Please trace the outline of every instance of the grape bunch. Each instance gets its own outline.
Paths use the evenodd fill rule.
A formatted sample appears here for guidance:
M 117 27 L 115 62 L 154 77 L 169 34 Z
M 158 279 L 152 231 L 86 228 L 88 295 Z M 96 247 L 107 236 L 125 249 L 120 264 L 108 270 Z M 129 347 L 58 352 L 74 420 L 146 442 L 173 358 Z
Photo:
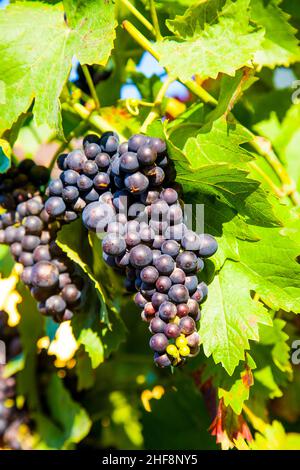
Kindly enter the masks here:
M 72 318 L 73 312 L 80 304 L 82 283 L 80 277 L 76 275 L 74 263 L 70 261 L 66 255 L 57 245 L 55 241 L 57 233 L 63 223 L 57 221 L 49 215 L 45 207 L 44 198 L 39 185 L 32 188 L 25 184 L 19 188 L 15 183 L 11 199 L 10 195 L 11 187 L 4 182 L 6 186 L 2 187 L 2 196 L 3 206 L 10 209 L 0 215 L 0 242 L 9 245 L 11 253 L 15 260 L 24 266 L 21 278 L 26 285 L 30 288 L 32 296 L 38 301 L 38 309 L 42 314 L 52 316 L 55 321 L 60 322 Z M 16 181 L 18 181 L 19 169 L 21 173 L 26 169 L 30 175 L 35 167 L 31 160 L 24 160 L 18 167 L 12 169 Z M 44 167 L 39 167 L 39 173 L 45 176 L 34 182 L 45 185 L 48 172 Z
M 65 183 L 70 171 L 75 172 L 73 188 L 77 189 L 76 194 L 81 201 L 83 225 L 88 229 L 104 236 L 102 241 L 103 257 L 106 263 L 126 275 L 125 286 L 129 292 L 138 292 L 135 297 L 135 303 L 142 309 L 141 318 L 148 323 L 151 334 L 150 346 L 154 353 L 154 362 L 161 367 L 183 364 L 187 357 L 196 355 L 199 350 L 200 339 L 197 330 L 197 323 L 200 319 L 200 304 L 206 299 L 208 290 L 206 284 L 198 281 L 197 275 L 204 267 L 204 260 L 215 253 L 217 249 L 217 241 L 209 234 L 198 235 L 187 228 L 181 198 L 181 187 L 175 183 L 175 172 L 167 153 L 166 144 L 163 140 L 142 135 L 134 135 L 127 142 L 119 144 L 118 135 L 109 131 L 100 138 L 94 135 L 87 136 L 83 143 L 84 152 L 76 151 L 59 158 L 59 165 L 63 170 L 59 181 Z M 98 172 L 92 175 L 93 179 L 83 171 L 88 162 L 95 162 L 98 167 Z M 54 197 L 59 198 L 61 206 L 68 207 L 62 191 L 58 196 L 51 196 L 46 205 L 52 203 Z M 78 181 L 83 177 L 89 179 L 88 187 L 78 188 Z M 105 183 L 105 187 L 97 187 L 98 178 Z M 92 191 L 95 200 L 89 196 Z

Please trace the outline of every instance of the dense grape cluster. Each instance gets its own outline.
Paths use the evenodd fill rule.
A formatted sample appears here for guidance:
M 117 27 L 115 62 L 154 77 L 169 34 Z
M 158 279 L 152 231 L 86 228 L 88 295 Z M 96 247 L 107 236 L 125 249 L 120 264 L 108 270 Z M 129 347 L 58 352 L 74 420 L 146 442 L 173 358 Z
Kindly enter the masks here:
M 74 309 L 80 304 L 82 281 L 75 273 L 74 265 L 57 245 L 55 241 L 57 232 L 61 227 L 61 223 L 49 215 L 45 207 L 44 198 L 42 194 L 42 188 L 49 179 L 49 174 L 46 168 L 37 166 L 30 160 L 25 160 L 16 168 L 12 168 L 3 179 L 1 189 L 2 205 L 8 210 L 0 216 L 0 242 L 9 245 L 11 253 L 16 261 L 24 266 L 21 276 L 23 281 L 30 289 L 33 296 L 38 301 L 38 309 L 42 314 L 51 316 L 59 322 L 72 318 Z M 6 183 L 11 173 L 13 174 L 12 183 Z M 20 183 L 19 174 L 23 183 L 19 188 L 15 181 Z M 30 178 L 33 173 L 34 179 Z
M 198 235 L 186 227 L 182 201 L 180 199 L 181 188 L 175 183 L 175 173 L 167 152 L 166 144 L 163 140 L 142 135 L 134 135 L 126 142 L 119 144 L 118 135 L 109 131 L 100 138 L 94 135 L 87 136 L 83 142 L 83 151 L 75 151 L 60 157 L 58 163 L 63 171 L 59 179 L 49 185 L 49 198 L 45 207 L 52 216 L 65 217 L 65 210 L 76 211 L 74 204 L 80 201 L 78 213 L 83 207 L 82 220 L 86 228 L 102 236 L 103 258 L 108 265 L 126 274 L 125 285 L 129 292 L 139 291 L 135 297 L 135 303 L 142 309 L 141 318 L 147 322 L 151 333 L 150 346 L 154 353 L 154 362 L 161 367 L 183 364 L 188 356 L 193 356 L 198 353 L 200 340 L 197 330 L 197 323 L 200 318 L 200 305 L 207 297 L 207 285 L 203 282 L 199 282 L 197 275 L 204 267 L 204 259 L 214 254 L 217 249 L 216 239 L 208 234 Z M 69 200 L 69 193 L 76 194 L 76 200 Z M 53 192 L 56 185 L 57 193 Z

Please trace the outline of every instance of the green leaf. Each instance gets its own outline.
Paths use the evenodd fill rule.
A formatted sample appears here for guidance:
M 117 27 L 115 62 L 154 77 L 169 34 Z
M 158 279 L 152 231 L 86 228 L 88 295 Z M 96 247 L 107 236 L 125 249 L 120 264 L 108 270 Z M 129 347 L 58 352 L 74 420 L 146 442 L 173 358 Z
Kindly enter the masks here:
M 73 261 L 85 272 L 94 284 L 101 306 L 101 317 L 104 322 L 108 322 L 108 312 L 106 304 L 105 294 L 102 286 L 94 274 L 91 267 L 93 262 L 93 255 L 89 246 L 88 239 L 88 234 L 83 225 L 80 219 L 71 224 L 65 225 L 58 234 L 56 242 L 68 256 Z
M 236 210 L 240 213 L 250 218 L 254 223 L 269 226 L 278 225 L 280 222 L 275 216 L 271 205 L 264 190 L 260 188 L 260 184 L 258 181 L 248 178 L 248 173 L 245 171 L 223 163 L 206 165 L 192 171 L 188 166 L 184 165 L 177 163 L 177 180 L 182 184 L 185 191 L 197 191 L 205 194 L 214 196 L 225 204 Z
M 249 0 L 238 0 L 234 2 L 227 0 L 222 10 L 218 9 L 218 2 L 210 2 L 214 7 L 215 13 L 209 13 L 210 24 L 205 22 L 204 29 L 200 27 L 204 24 L 200 19 L 200 25 L 194 23 L 195 11 L 188 15 L 186 25 L 181 30 L 185 40 L 178 38 L 170 38 L 155 44 L 155 48 L 160 57 L 160 63 L 183 81 L 189 80 L 194 74 L 198 74 L 203 78 L 216 78 L 220 72 L 233 76 L 238 69 L 246 65 L 251 66 L 251 62 L 263 38 L 263 31 L 255 31 L 249 20 Z M 198 7 L 203 11 L 203 6 Z
M 95 382 L 95 378 L 93 370 L 91 365 L 91 361 L 89 356 L 84 350 L 80 350 L 76 357 L 76 372 L 78 379 L 77 390 L 80 391 L 91 388 Z
M 221 163 L 235 164 L 236 166 L 243 165 L 254 158 L 249 152 L 241 147 L 241 145 L 252 140 L 252 135 L 246 128 L 241 125 L 228 123 L 223 117 L 212 123 L 211 129 L 204 125 L 197 136 L 187 139 L 183 150 L 190 162 L 193 168 L 197 168 L 203 165 Z
M 265 31 L 265 36 L 260 48 L 255 55 L 254 62 L 260 66 L 267 66 L 273 68 L 279 65 L 288 66 L 294 62 L 299 61 L 300 55 L 299 41 L 296 37 L 297 30 L 288 22 L 290 16 L 286 13 L 278 6 L 281 0 L 272 0 L 267 3 L 263 0 L 251 0 L 250 5 L 251 10 L 250 15 L 252 21 L 259 26 L 263 27 Z
M 279 318 L 274 318 L 272 327 L 264 325 L 260 326 L 260 344 L 265 345 L 272 346 L 271 354 L 275 365 L 283 372 L 285 372 L 291 376 L 292 376 L 292 367 L 290 361 L 290 347 L 288 343 L 289 337 L 287 333 L 284 330 L 287 324 L 285 321 Z
M 0 49 L 1 55 L 0 76 L 5 88 L 5 103 L 0 104 L 0 132 L 11 127 L 21 113 L 25 112 L 34 101 L 33 111 L 37 125 L 47 123 L 57 134 L 62 134 L 59 97 L 70 72 L 72 59 L 74 55 L 78 58 L 80 62 L 90 64 L 95 63 L 105 65 L 109 57 L 112 48 L 115 35 L 114 4 L 103 0 L 92 0 L 88 2 L 77 2 L 73 0 L 64 1 L 68 24 L 64 20 L 64 14 L 61 3 L 54 5 L 47 4 L 40 2 L 17 2 L 0 11 Z
M 262 229 L 256 226 L 256 230 L 261 239 L 255 243 L 250 243 L 239 241 L 240 265 L 243 275 L 248 278 L 248 285 L 259 294 L 263 302 L 275 310 L 282 309 L 286 311 L 292 311 L 296 313 L 300 313 L 300 266 L 297 262 L 296 259 L 300 251 L 299 245 L 286 236 L 281 235 L 278 229 Z
M 224 266 L 209 287 L 209 295 L 206 302 L 203 306 L 202 313 L 203 314 L 200 327 L 200 335 L 203 342 L 204 353 L 208 356 L 213 355 L 214 361 L 217 363 L 221 362 L 222 365 L 231 376 L 239 361 L 244 359 L 245 350 L 250 349 L 249 340 L 253 340 L 258 341 L 259 337 L 258 323 L 271 324 L 271 319 L 269 314 L 262 304 L 251 299 L 250 291 L 252 287 L 247 276 L 244 273 L 240 263 L 236 263 L 227 260 Z
M 59 425 L 63 431 L 64 441 L 65 446 L 70 443 L 78 443 L 87 435 L 91 427 L 91 421 L 84 408 L 78 403 L 74 401 L 69 392 L 64 386 L 63 381 L 53 374 L 51 377 L 46 393 L 47 400 L 50 411 L 53 418 Z
M 223 399 L 226 407 L 230 406 L 236 414 L 240 415 L 243 408 L 244 402 L 248 400 L 250 392 L 250 388 L 253 384 L 253 375 L 250 367 L 245 365 L 245 369 L 241 372 L 240 377 L 234 383 L 228 391 L 223 388 L 218 388 L 218 397 Z

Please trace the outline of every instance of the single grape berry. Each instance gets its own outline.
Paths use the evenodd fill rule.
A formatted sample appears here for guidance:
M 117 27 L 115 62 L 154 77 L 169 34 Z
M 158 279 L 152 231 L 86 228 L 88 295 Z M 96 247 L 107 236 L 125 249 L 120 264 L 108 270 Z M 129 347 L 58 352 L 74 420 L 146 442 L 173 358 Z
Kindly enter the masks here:
M 170 289 L 168 293 L 169 298 L 174 302 L 177 303 L 184 303 L 188 301 L 189 297 L 189 292 L 187 288 L 184 285 L 180 284 L 174 284 Z
M 45 208 L 48 214 L 53 217 L 57 217 L 61 215 L 65 212 L 66 208 L 65 202 L 64 201 L 61 197 L 53 196 L 47 200 L 45 204 Z
M 168 301 L 164 301 L 159 307 L 159 315 L 162 320 L 167 321 L 168 321 L 176 317 L 177 311 L 176 307 L 173 303 Z
M 31 273 L 31 281 L 34 286 L 47 288 L 56 286 L 58 284 L 59 274 L 58 268 L 50 261 L 40 261 L 33 266 Z
M 162 293 L 156 292 L 156 294 L 155 292 L 151 298 L 151 301 L 155 308 L 158 309 L 163 302 L 168 301 L 168 297 L 167 295 Z
M 157 366 L 161 368 L 168 367 L 171 365 L 171 362 L 167 354 L 160 354 L 156 352 L 154 356 L 154 361 Z
M 175 263 L 171 256 L 167 255 L 162 255 L 156 260 L 155 265 L 155 266 L 159 272 L 159 273 L 167 275 L 171 274 L 175 267 Z
M 163 333 L 165 328 L 166 324 L 161 318 L 157 317 L 156 317 L 152 319 L 149 326 L 149 329 L 152 334 L 159 333 Z
M 172 256 L 170 257 L 175 257 L 179 254 L 180 248 L 180 247 L 179 243 L 174 240 L 167 240 L 162 244 L 161 249 L 162 253 L 165 254 Z
M 102 242 L 102 245 L 103 251 L 107 254 L 112 256 L 116 256 L 120 255 L 124 252 L 126 248 L 126 244 L 124 238 L 119 236 L 119 235 L 112 233 L 108 233 L 105 237 Z
M 99 154 L 101 151 L 101 147 L 95 142 L 89 142 L 91 143 L 86 143 L 86 145 L 84 145 L 84 152 L 87 158 L 93 160 L 96 158 L 97 154 Z
M 197 267 L 197 257 L 194 252 L 184 251 L 177 256 L 176 261 L 177 267 L 183 270 L 187 274 L 191 273 L 195 271 Z
M 132 173 L 136 172 L 139 168 L 139 162 L 136 154 L 132 152 L 128 152 L 123 154 L 120 158 L 119 162 L 119 166 L 120 170 L 126 173 Z
M 159 274 L 157 270 L 154 266 L 148 266 L 144 268 L 143 268 L 140 274 L 140 277 L 143 282 L 145 282 L 153 284 L 156 282 L 159 276 Z
M 167 189 L 163 189 L 160 194 L 160 198 L 164 200 L 169 205 L 171 205 L 177 202 L 178 198 L 178 194 L 177 191 L 172 188 L 165 188 Z
M 62 191 L 62 197 L 65 202 L 70 203 L 76 201 L 79 196 L 79 191 L 77 187 L 73 186 L 66 186 Z
M 62 289 L 61 294 L 63 298 L 68 305 L 72 305 L 77 304 L 81 297 L 81 293 L 79 289 L 77 288 L 75 284 L 68 284 Z
M 103 231 L 107 227 L 108 223 L 112 220 L 114 213 L 113 209 L 108 204 L 99 202 L 98 201 L 88 204 L 84 209 L 82 215 L 82 219 L 83 223 L 88 230 L 95 231 Z
M 83 167 L 84 162 L 87 160 L 86 156 L 79 150 L 75 150 L 71 152 L 70 152 L 66 158 L 66 164 L 68 168 L 77 172 L 81 171 Z
M 110 179 L 108 174 L 103 172 L 99 172 L 94 178 L 93 181 L 94 187 L 98 190 L 104 190 L 108 188 L 110 184 Z
M 138 150 L 142 145 L 147 143 L 148 138 L 146 136 L 139 134 L 135 134 L 137 135 L 133 135 L 128 141 L 128 150 L 132 152 L 137 152 Z
M 59 295 L 53 295 L 46 300 L 45 305 L 46 310 L 47 314 L 51 315 L 55 315 L 60 314 L 64 312 L 66 308 L 66 303 L 64 299 Z
M 83 191 L 87 191 L 91 189 L 93 185 L 93 180 L 84 174 L 83 174 L 79 176 L 77 180 L 77 186 L 79 190 Z
M 176 338 L 180 335 L 181 331 L 179 327 L 179 326 L 174 323 L 169 323 L 165 326 L 164 333 L 168 338 Z
M 180 330 L 182 334 L 188 335 L 192 334 L 195 331 L 196 327 L 195 322 L 191 317 L 187 316 L 182 318 L 181 319 L 179 325 Z
M 61 174 L 60 177 L 62 182 L 65 186 L 69 185 L 72 186 L 76 186 L 78 177 L 79 177 L 79 173 L 77 171 L 71 170 L 67 170 Z
M 200 235 L 200 241 L 199 256 L 207 258 L 208 257 L 212 256 L 217 251 L 218 245 L 216 239 L 212 236 L 208 234 L 202 234 L 204 235 Z
M 26 233 L 30 235 L 40 235 L 43 229 L 43 225 L 44 225 L 42 221 L 39 217 L 35 216 L 32 215 L 27 217 L 24 222 L 24 226 L 26 230 Z
M 148 265 L 152 262 L 152 253 L 151 249 L 147 246 L 142 244 L 139 244 L 131 249 L 130 254 L 130 262 L 134 267 L 139 268 L 140 266 L 140 268 L 144 267 Z
M 40 261 L 51 261 L 51 254 L 49 249 L 49 245 L 40 245 L 36 247 L 33 252 L 33 258 L 35 263 L 39 262 Z
M 200 248 L 200 238 L 196 233 L 191 230 L 187 230 L 182 238 L 181 244 L 184 249 L 187 250 L 194 251 L 198 251 Z
M 160 276 L 157 280 L 155 285 L 158 292 L 167 293 L 172 285 L 172 282 L 170 278 L 166 276 Z
M 151 337 L 149 344 L 150 344 L 151 349 L 157 352 L 163 352 L 165 351 L 167 346 L 168 346 L 168 340 L 166 336 L 162 333 L 157 333 Z
M 133 194 L 140 194 L 147 189 L 149 185 L 149 181 L 147 177 L 140 172 L 136 172 L 125 177 L 125 187 Z
M 196 291 L 198 284 L 198 279 L 196 275 L 192 275 L 194 276 L 186 276 L 184 284 L 185 286 L 188 290 L 190 294 L 192 294 Z
M 185 282 L 186 275 L 183 270 L 179 268 L 175 268 L 171 274 L 170 276 L 170 280 L 171 280 L 173 284 L 184 284 Z
M 105 171 L 109 168 L 111 160 L 109 155 L 106 153 L 100 152 L 102 153 L 97 154 L 95 160 L 95 162 L 100 170 L 101 171 Z
M 49 194 L 51 196 L 60 196 L 62 192 L 63 188 L 63 185 L 61 180 L 59 179 L 55 179 L 51 181 L 48 186 Z
M 34 251 L 34 250 L 40 243 L 40 238 L 34 235 L 25 235 L 21 243 L 22 245 L 23 250 L 30 252 Z
M 156 153 L 155 149 L 148 144 L 142 144 L 144 145 L 140 146 L 137 152 L 137 156 L 138 160 L 141 164 L 142 165 L 153 165 L 157 157 L 157 153 Z

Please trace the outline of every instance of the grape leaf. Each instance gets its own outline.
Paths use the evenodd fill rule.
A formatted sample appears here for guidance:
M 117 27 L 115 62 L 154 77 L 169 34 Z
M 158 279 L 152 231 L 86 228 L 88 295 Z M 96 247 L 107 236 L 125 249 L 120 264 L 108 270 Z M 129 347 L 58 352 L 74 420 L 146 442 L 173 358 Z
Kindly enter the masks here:
M 258 181 L 248 178 L 248 172 L 223 163 L 206 165 L 194 170 L 183 164 L 177 162 L 177 179 L 183 186 L 184 190 L 189 191 L 198 191 L 205 194 L 213 195 L 222 202 L 239 212 L 239 213 L 248 217 L 255 223 L 261 225 L 272 226 L 280 224 L 274 213 L 266 193 L 260 186 Z
M 216 363 L 221 363 L 230 376 L 240 361 L 244 359 L 245 350 L 250 348 L 249 344 L 249 340 L 254 340 L 258 341 L 259 337 L 258 323 L 268 324 L 272 323 L 269 313 L 262 304 L 251 299 L 250 292 L 252 287 L 247 276 L 244 273 L 240 263 L 237 263 L 227 260 L 218 275 L 210 285 L 209 294 L 208 298 L 202 309 L 202 318 L 200 328 L 200 335 L 203 342 L 204 353 L 208 356 L 212 354 Z M 233 297 L 232 288 L 233 284 L 235 294 L 233 303 Z
M 252 21 L 265 29 L 265 35 L 260 48 L 255 54 L 254 62 L 261 66 L 268 66 L 272 68 L 279 65 L 287 66 L 299 60 L 300 54 L 299 42 L 295 35 L 297 31 L 288 21 L 290 16 L 286 13 L 278 6 L 281 0 L 272 0 L 266 5 L 264 0 L 251 0 L 250 5 L 251 10 L 250 15 Z
M 0 104 L 0 132 L 11 127 L 21 113 L 25 112 L 34 101 L 33 113 L 37 124 L 47 123 L 57 134 L 62 134 L 59 97 L 70 70 L 72 59 L 75 54 L 82 63 L 92 64 L 93 63 L 105 65 L 112 49 L 115 32 L 114 4 L 103 0 L 92 0 L 88 2 L 77 2 L 73 0 L 66 0 L 64 4 L 66 9 L 67 22 L 64 21 L 64 15 L 61 3 L 53 5 L 37 2 L 17 2 L 8 6 L 5 10 L 0 10 L 0 51 L 1 55 L 0 72 L 1 81 L 5 84 L 5 103 Z
M 226 407 L 231 406 L 234 412 L 239 415 L 241 414 L 244 402 L 248 400 L 250 392 L 250 388 L 253 384 L 253 375 L 250 367 L 246 366 L 240 375 L 240 378 L 236 380 L 229 390 L 225 390 L 224 388 L 218 388 L 218 397 L 223 399 Z
M 282 236 L 278 229 L 263 229 L 256 226 L 256 230 L 261 239 L 255 243 L 250 243 L 239 241 L 240 267 L 243 276 L 248 278 L 248 284 L 259 294 L 261 298 L 267 305 L 275 310 L 282 309 L 286 311 L 292 311 L 296 313 L 300 313 L 300 267 L 296 260 L 300 250 L 299 244 L 295 243 L 288 237 Z
M 230 124 L 223 118 L 214 121 L 211 127 L 204 126 L 196 136 L 186 140 L 183 151 L 191 162 L 193 169 L 207 164 L 224 163 L 230 163 L 238 166 L 247 162 L 254 158 L 251 153 L 241 147 L 242 144 L 249 142 L 252 138 L 251 134 L 244 126 L 237 124 Z
M 52 374 L 46 393 L 48 405 L 52 416 L 57 423 L 61 426 L 64 436 L 64 444 L 65 446 L 70 443 L 78 443 L 87 435 L 91 427 L 91 421 L 84 408 L 78 403 L 74 401 L 69 392 L 64 386 L 62 381 L 56 374 Z
M 238 0 L 234 2 L 227 0 L 222 10 L 218 10 L 218 2 L 214 2 L 216 15 L 210 13 L 209 18 L 213 23 L 205 23 L 204 30 L 193 22 L 194 15 L 192 14 L 181 21 L 186 23 L 185 27 L 181 28 L 181 34 L 184 34 L 184 40 L 174 37 L 155 44 L 155 48 L 160 57 L 160 64 L 168 69 L 183 81 L 189 80 L 194 74 L 198 74 L 203 78 L 216 78 L 222 72 L 233 76 L 237 70 L 245 65 L 251 66 L 251 62 L 263 38 L 263 31 L 256 31 L 249 23 L 249 0 Z M 218 22 L 213 21 L 217 16 Z

